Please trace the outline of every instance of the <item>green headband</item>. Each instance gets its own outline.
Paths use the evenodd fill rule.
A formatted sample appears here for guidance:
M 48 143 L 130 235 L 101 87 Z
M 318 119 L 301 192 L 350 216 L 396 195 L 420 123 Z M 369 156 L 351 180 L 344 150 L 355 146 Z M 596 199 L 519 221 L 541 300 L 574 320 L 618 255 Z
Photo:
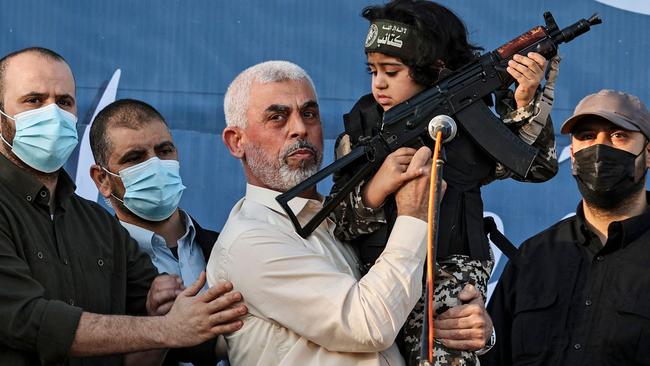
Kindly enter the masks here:
M 413 59 L 415 56 L 415 39 L 410 26 L 406 24 L 388 20 L 380 19 L 372 22 L 368 31 L 365 44 L 365 52 L 378 52 L 403 59 Z

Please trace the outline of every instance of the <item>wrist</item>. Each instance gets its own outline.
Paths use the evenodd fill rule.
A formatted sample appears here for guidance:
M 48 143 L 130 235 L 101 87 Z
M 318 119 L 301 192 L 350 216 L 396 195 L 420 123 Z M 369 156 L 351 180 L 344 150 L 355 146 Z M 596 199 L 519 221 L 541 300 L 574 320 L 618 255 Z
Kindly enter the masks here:
M 485 354 L 491 350 L 494 346 L 496 343 L 496 333 L 494 327 L 492 327 L 492 332 L 490 337 L 487 341 L 484 347 L 476 351 L 475 350 L 476 355 L 480 356 Z

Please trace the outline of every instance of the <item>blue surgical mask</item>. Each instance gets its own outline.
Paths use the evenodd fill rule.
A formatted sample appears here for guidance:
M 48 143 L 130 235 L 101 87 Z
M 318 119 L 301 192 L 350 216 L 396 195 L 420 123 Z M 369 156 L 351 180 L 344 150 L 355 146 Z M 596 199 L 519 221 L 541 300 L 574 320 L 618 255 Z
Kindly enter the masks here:
M 61 168 L 75 148 L 78 142 L 76 126 L 77 118 L 73 114 L 62 109 L 57 105 L 53 103 L 43 107 L 19 113 L 11 117 L 0 110 L 0 113 L 15 121 L 16 132 L 13 140 L 13 144 L 9 144 L 7 140 L 0 134 L 2 141 L 11 148 L 13 153 L 23 162 L 36 170 L 47 173 L 53 172 Z
M 125 188 L 125 193 L 123 199 L 115 198 L 123 203 L 126 208 L 136 215 L 146 220 L 153 221 L 161 221 L 170 217 L 177 208 L 184 189 L 180 175 L 180 166 L 178 160 L 164 160 L 154 157 L 146 161 L 120 171 L 118 175 L 103 168 L 106 172 L 121 179 Z

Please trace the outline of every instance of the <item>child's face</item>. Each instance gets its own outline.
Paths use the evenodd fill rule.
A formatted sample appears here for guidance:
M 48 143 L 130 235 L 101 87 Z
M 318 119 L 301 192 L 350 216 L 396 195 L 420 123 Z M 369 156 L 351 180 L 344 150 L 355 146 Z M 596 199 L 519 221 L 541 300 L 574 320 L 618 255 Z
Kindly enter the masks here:
M 385 111 L 417 94 L 425 88 L 415 83 L 409 74 L 410 69 L 398 58 L 375 52 L 371 52 L 367 54 L 367 64 L 372 77 L 372 93 L 374 98 L 382 107 Z

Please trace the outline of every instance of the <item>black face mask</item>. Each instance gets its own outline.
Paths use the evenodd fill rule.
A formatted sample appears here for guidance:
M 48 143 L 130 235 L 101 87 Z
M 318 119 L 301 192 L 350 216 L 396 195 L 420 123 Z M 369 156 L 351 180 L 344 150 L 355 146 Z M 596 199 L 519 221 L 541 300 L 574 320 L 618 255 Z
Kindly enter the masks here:
M 582 149 L 574 154 L 573 173 L 581 193 L 587 203 L 603 209 L 609 209 L 617 207 L 629 197 L 638 192 L 645 186 L 646 162 L 645 148 L 637 155 L 606 145 L 598 144 Z

